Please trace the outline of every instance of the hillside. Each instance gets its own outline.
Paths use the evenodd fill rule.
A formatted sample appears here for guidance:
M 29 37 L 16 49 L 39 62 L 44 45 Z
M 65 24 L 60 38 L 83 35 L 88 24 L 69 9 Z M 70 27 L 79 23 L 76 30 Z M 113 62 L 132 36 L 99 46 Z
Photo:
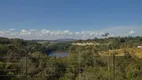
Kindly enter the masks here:
M 142 57 L 142 49 L 135 48 L 138 46 L 142 43 L 142 37 L 118 37 L 114 38 L 107 38 L 103 39 L 85 40 L 80 41 L 77 43 L 86 43 L 90 42 L 95 43 L 92 45 L 86 45 L 82 46 L 78 45 L 71 45 L 72 42 L 62 43 L 58 43 L 46 42 L 43 44 L 33 41 L 29 41 L 20 39 L 16 39 L 0 38 L 0 73 L 0 77 L 1 79 L 6 78 L 3 80 L 86 80 L 87 77 L 88 79 L 89 80 L 114 80 L 114 79 L 111 78 L 116 78 L 115 80 L 140 80 L 142 79 L 142 63 L 141 65 Z M 71 54 L 68 56 L 59 58 L 55 57 L 49 55 L 50 52 L 55 52 L 58 51 L 67 51 Z M 116 56 L 122 56 L 120 57 L 113 57 L 115 56 L 108 57 L 109 53 L 113 53 L 116 52 Z M 94 44 L 98 43 L 100 45 L 94 45 Z M 74 43 L 76 42 L 75 40 Z
M 99 53 L 101 56 L 109 56 L 111 53 L 116 52 L 116 56 L 124 56 L 126 51 L 132 55 L 134 55 L 139 58 L 142 58 L 142 49 L 138 48 L 129 48 L 125 49 L 118 49 L 106 51 L 103 51 Z

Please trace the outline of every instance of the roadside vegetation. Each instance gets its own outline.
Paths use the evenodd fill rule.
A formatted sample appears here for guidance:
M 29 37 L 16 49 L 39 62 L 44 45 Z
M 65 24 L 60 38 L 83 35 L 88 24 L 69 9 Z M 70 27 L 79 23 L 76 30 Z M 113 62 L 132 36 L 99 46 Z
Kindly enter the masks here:
M 139 37 L 115 37 L 99 39 L 96 38 L 91 40 L 80 40 L 74 41 L 74 43 L 79 42 L 90 42 L 95 43 L 101 45 L 79 46 L 75 45 L 71 45 L 72 42 L 60 43 L 51 43 L 49 42 L 42 44 L 33 41 L 29 41 L 20 39 L 16 39 L 0 38 L 0 79 L 5 80 L 141 80 L 142 78 L 142 48 L 137 48 L 138 46 L 142 46 L 142 37 L 138 36 Z M 67 51 L 71 54 L 69 56 L 60 58 L 47 56 L 50 54 L 48 53 L 56 51 Z M 108 35 L 103 35 L 106 36 Z

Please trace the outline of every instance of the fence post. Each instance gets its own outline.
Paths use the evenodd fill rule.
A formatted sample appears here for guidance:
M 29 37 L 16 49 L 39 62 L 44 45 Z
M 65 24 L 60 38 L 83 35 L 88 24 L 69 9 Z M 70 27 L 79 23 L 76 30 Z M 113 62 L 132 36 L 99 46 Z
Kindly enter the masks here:
M 113 70 L 112 74 L 113 78 L 112 80 L 115 80 L 115 51 L 112 55 L 112 60 L 113 66 Z
M 27 77 L 27 54 L 26 57 L 26 80 L 28 80 Z

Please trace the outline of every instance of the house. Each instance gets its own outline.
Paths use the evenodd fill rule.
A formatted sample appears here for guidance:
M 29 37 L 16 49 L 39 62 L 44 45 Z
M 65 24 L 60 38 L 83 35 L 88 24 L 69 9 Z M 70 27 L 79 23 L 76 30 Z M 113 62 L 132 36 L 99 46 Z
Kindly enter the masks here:
M 137 48 L 142 48 L 142 46 L 138 46 Z
M 72 43 L 72 45 L 77 45 L 81 46 L 94 45 L 100 45 L 97 43 L 91 43 L 87 42 L 85 43 Z

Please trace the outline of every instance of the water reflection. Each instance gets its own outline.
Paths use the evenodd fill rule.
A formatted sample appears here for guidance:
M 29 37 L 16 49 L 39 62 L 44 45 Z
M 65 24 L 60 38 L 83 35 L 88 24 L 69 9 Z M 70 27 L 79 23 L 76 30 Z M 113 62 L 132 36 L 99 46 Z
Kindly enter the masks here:
M 51 56 L 60 57 L 64 57 L 69 56 L 69 52 L 52 52 L 48 55 Z

